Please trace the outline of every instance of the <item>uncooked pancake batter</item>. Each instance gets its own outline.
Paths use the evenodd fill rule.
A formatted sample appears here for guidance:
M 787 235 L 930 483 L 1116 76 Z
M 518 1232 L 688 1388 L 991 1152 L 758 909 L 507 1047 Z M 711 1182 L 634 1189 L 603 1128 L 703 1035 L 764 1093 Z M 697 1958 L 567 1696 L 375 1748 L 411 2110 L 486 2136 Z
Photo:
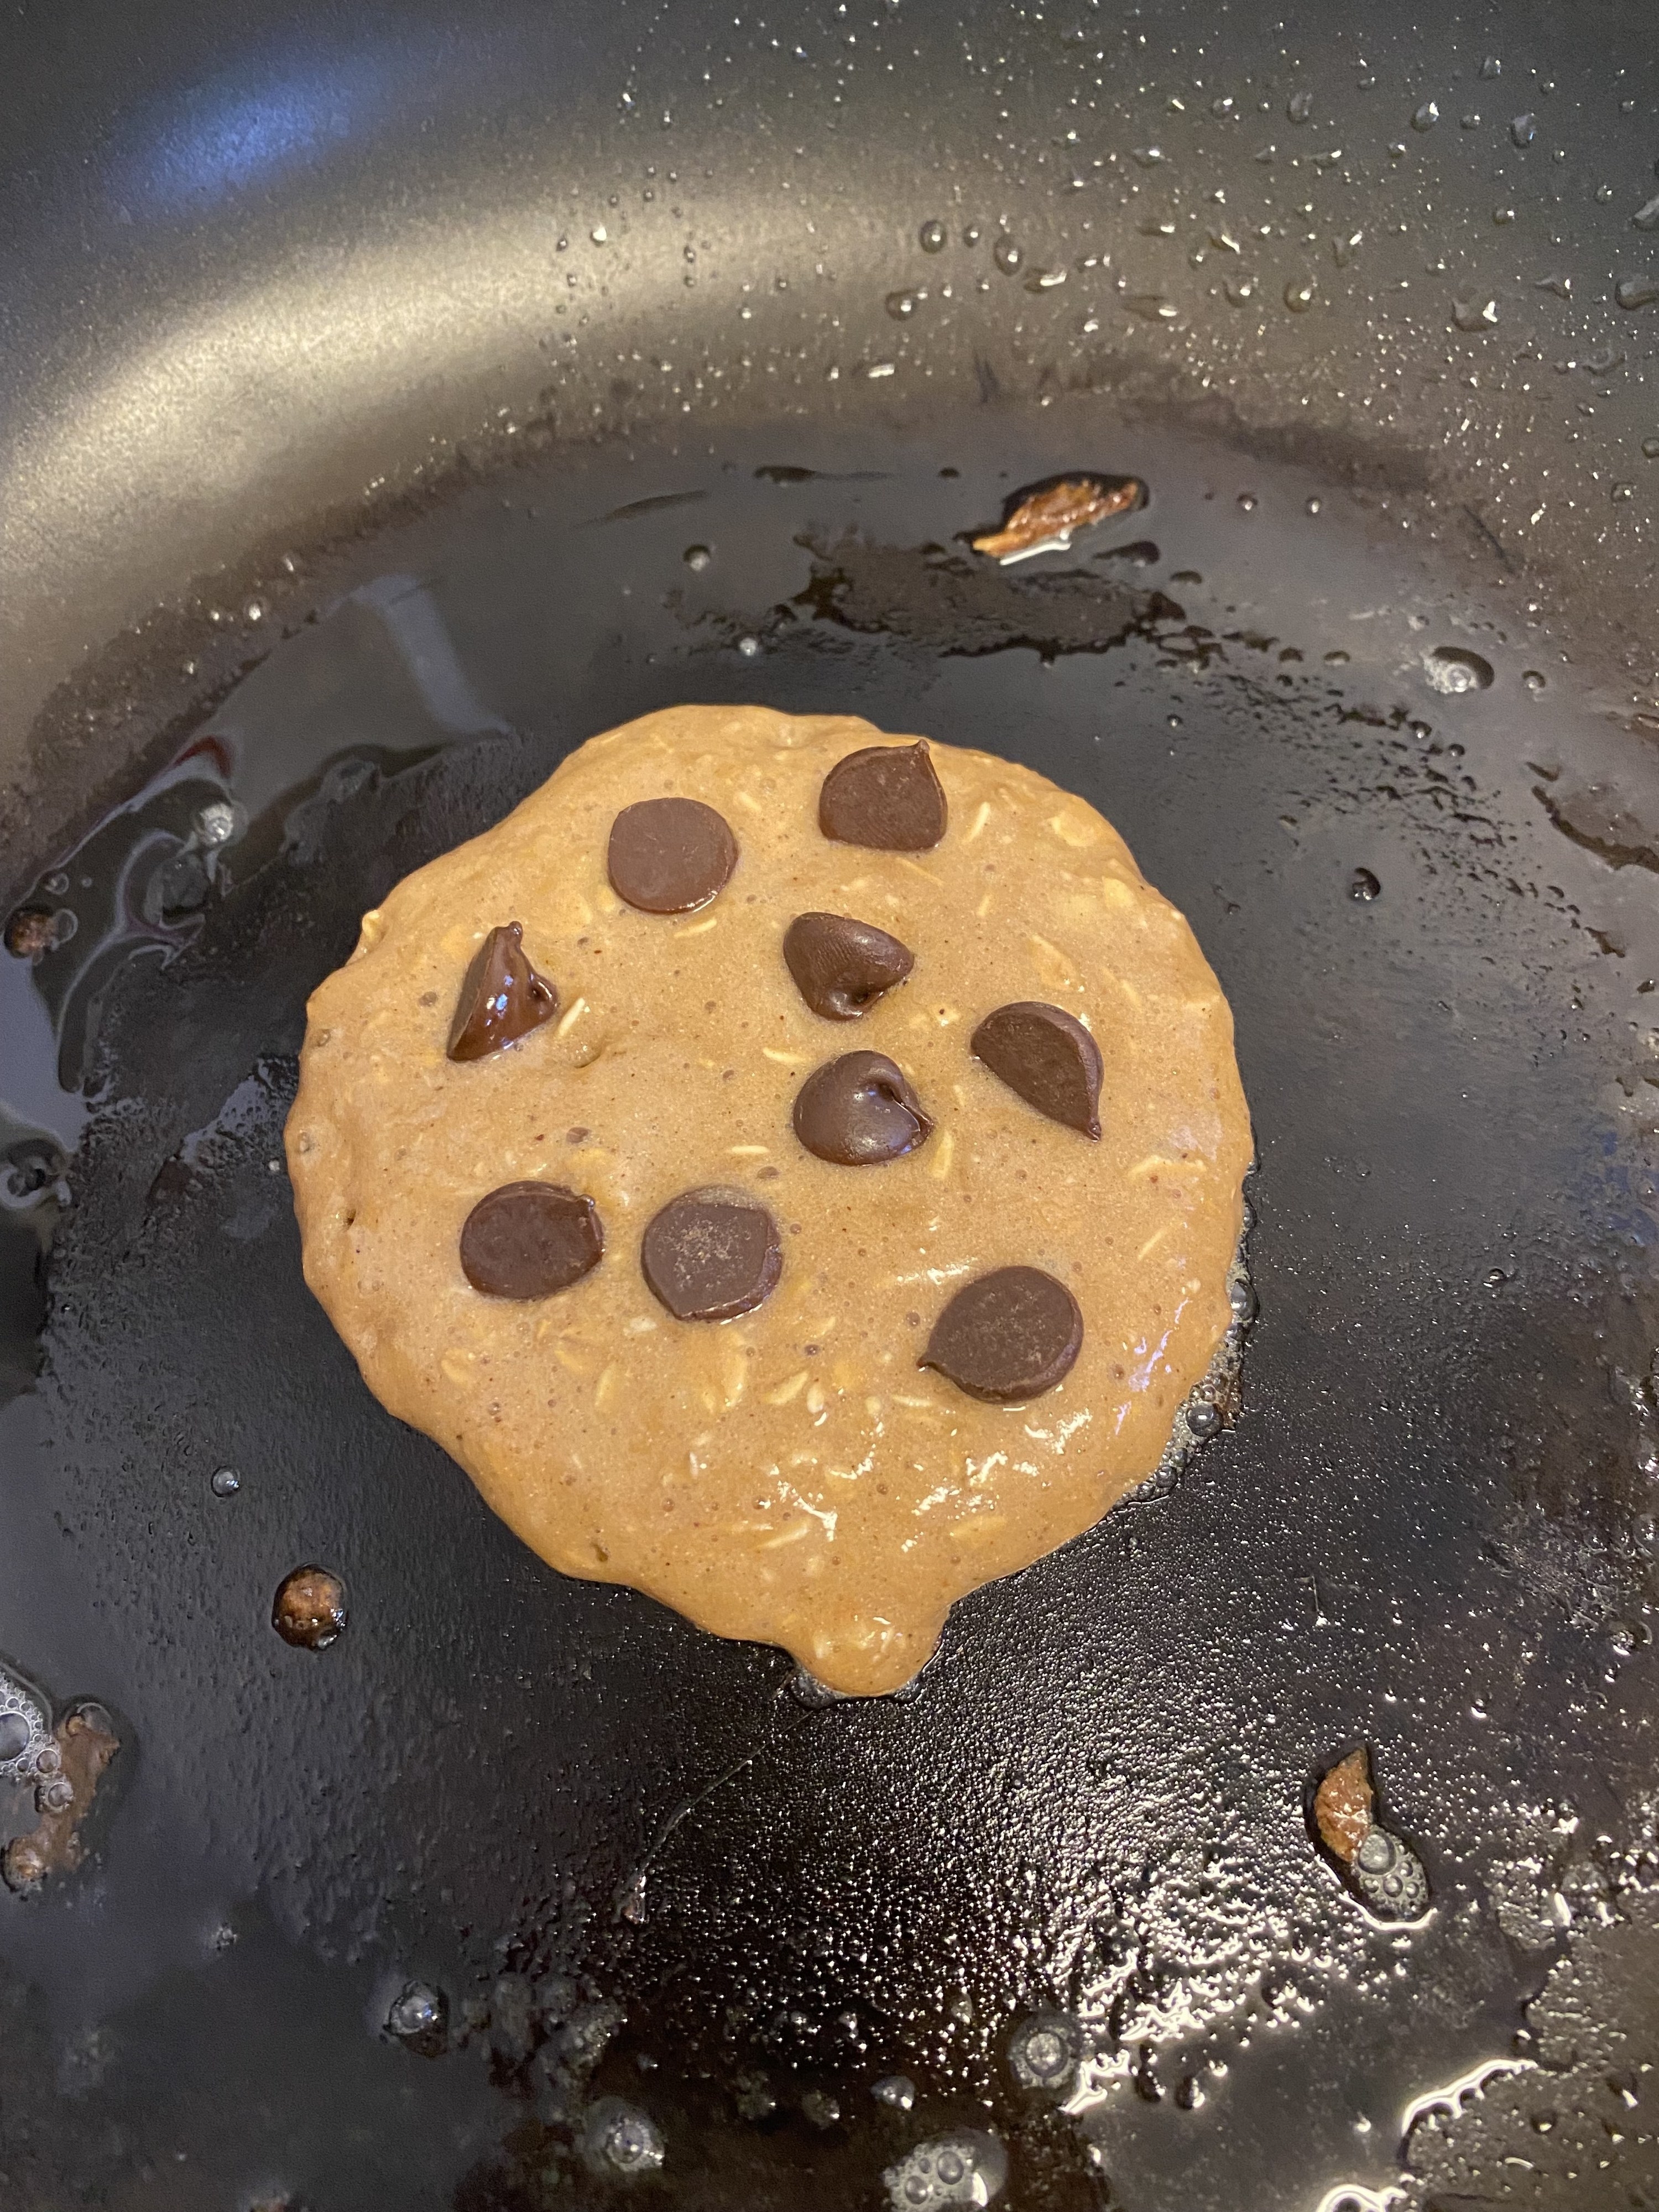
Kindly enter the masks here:
M 355 954 L 314 993 L 287 1144 L 309 1280 L 382 1403 L 449 1449 L 508 1525 L 556 1568 L 646 1590 L 715 1633 L 783 1644 L 823 1684 L 858 1694 L 897 1688 L 928 1658 L 953 1600 L 1074 1537 L 1152 1469 L 1224 1336 L 1251 1139 L 1225 1001 L 1183 918 L 1142 879 L 1121 838 L 1088 804 L 1005 759 L 880 732 L 859 720 L 698 706 L 661 712 L 591 740 L 498 827 L 414 873 L 366 917 Z

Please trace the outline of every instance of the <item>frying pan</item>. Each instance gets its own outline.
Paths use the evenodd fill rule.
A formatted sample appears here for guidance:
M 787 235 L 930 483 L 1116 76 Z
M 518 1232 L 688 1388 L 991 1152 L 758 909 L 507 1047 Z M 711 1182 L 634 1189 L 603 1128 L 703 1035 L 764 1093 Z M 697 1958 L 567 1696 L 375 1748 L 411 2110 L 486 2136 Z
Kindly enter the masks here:
M 9 2208 L 828 2207 L 958 2202 L 1183 2212 L 1659 2203 L 1654 1604 L 1656 775 L 1653 595 L 1654 60 L 1636 9 L 1143 7 L 385 4 L 79 3 L 12 11 L 3 38 L 5 343 L 0 365 L 4 902 L 48 948 L 2 962 L 7 1154 L 0 1648 L 14 1708 L 118 1738 L 68 1864 L 0 1900 L 0 2201 Z M 307 994 L 397 877 L 491 821 L 595 730 L 677 699 L 758 699 L 1008 751 L 1099 803 L 1196 929 L 1232 1000 L 1257 1133 L 1251 1328 L 1237 1423 L 1062 1553 L 959 1607 L 936 1660 L 901 1698 L 827 1699 L 773 1650 L 718 1643 L 629 1592 L 561 1581 L 509 1538 L 441 1453 L 380 1413 L 303 1288 L 279 1145 Z M 1376 1922 L 1315 1845 L 1309 1792 L 1358 1745 L 1433 1899 L 1420 1924 Z M 1142 478 L 1146 507 L 1022 569 L 988 571 L 964 545 L 1025 486 L 1079 467 Z M 306 1563 L 343 1579 L 349 1626 L 326 1650 L 291 1649 L 269 1625 L 277 1583 Z M 46 1777 L 0 1771 L 0 1838 L 31 1832 Z

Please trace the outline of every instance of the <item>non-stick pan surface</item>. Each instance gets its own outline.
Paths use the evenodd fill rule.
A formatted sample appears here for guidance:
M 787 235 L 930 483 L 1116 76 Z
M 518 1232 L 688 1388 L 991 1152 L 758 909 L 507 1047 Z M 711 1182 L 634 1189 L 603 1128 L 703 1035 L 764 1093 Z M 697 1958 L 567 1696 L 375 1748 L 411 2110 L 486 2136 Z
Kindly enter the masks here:
M 86 1826 L 87 1862 L 0 1904 L 0 2203 L 149 2207 L 862 2206 L 975 2200 L 907 2159 L 957 2136 L 1018 2207 L 1632 2206 L 1656 2202 L 1653 1587 L 1652 981 L 1659 974 L 1638 731 L 1607 643 L 1620 587 L 1549 586 L 1455 515 L 1427 463 L 1362 428 L 1294 441 L 972 357 L 905 384 L 911 325 L 1001 283 L 1006 322 L 1050 311 L 1030 264 L 1101 293 L 1067 309 L 1132 354 L 1145 323 L 1085 260 L 1142 251 L 1129 195 L 1062 257 L 1054 228 L 1010 271 L 992 257 L 1011 192 L 962 169 L 870 246 L 871 274 L 908 255 L 911 303 L 817 301 L 841 376 L 714 404 L 815 249 L 726 298 L 729 353 L 669 372 L 684 302 L 637 302 L 641 362 L 608 361 L 594 435 L 563 398 L 499 422 L 467 466 L 353 531 L 269 538 L 276 502 L 246 516 L 237 564 L 54 693 L 34 726 L 11 899 L 55 918 L 52 951 L 3 966 L 11 1152 L 0 1662 L 58 1711 L 95 1699 L 122 1742 Z M 1249 1261 L 1258 1299 L 1237 1425 L 1064 1553 L 959 1607 L 936 1662 L 898 1699 L 827 1701 L 776 1653 L 714 1642 L 634 1595 L 557 1578 L 507 1536 L 443 1454 L 380 1412 L 303 1286 L 279 1142 L 307 993 L 398 875 L 492 821 L 593 730 L 688 697 L 835 709 L 1016 756 L 1100 804 L 1195 927 L 1232 1000 L 1260 1150 Z M 1391 1824 L 1422 1856 L 1434 1909 L 1409 1930 L 1370 1920 L 1310 1836 L 1311 1783 L 1363 1742 Z M 1142 476 L 1149 505 L 1062 558 L 993 574 L 963 544 L 1022 485 L 1079 465 Z M 546 240 L 548 348 L 558 362 L 568 258 L 675 190 L 656 138 Z M 269 1626 L 283 1575 L 315 1561 L 343 1577 L 350 1625 L 326 1650 L 291 1650 Z M 884 117 L 843 64 L 899 60 L 902 13 L 818 25 L 865 129 Z M 1275 102 L 1263 141 L 1294 141 L 1297 70 L 1262 56 L 1202 95 Z M 917 33 L 939 70 L 963 34 L 1001 55 L 1028 32 L 991 18 Z M 1478 82 L 1478 55 L 1443 57 L 1442 131 Z M 1195 105 L 1191 54 L 1133 82 Z M 1068 24 L 1023 52 L 1072 87 Z M 0 1786 L 6 1835 L 36 1819 L 31 1793 Z M 204 495 L 198 569 L 228 557 Z

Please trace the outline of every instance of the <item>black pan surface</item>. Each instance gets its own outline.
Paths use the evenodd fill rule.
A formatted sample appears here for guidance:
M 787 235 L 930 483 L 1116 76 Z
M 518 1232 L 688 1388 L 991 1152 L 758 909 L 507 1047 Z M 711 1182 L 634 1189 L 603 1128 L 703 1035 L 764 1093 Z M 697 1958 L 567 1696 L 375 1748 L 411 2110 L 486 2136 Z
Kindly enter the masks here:
M 1010 384 L 988 358 L 968 384 L 793 413 L 761 404 L 588 436 L 514 426 L 439 489 L 226 574 L 82 681 L 99 731 L 132 722 L 118 758 L 38 757 L 15 901 L 76 921 L 40 961 L 3 963 L 9 1129 L 0 1662 L 57 1709 L 96 1699 L 123 1744 L 88 1826 L 88 1863 L 0 1905 L 0 2203 L 143 2208 L 856 2207 L 975 2200 L 914 2179 L 915 2146 L 969 2130 L 1007 2204 L 1185 2212 L 1656 2204 L 1654 1579 L 1653 988 L 1659 961 L 1627 703 L 1570 658 L 1573 610 L 1437 514 L 1422 476 L 1358 437 L 1304 453 L 1097 392 Z M 936 1661 L 900 1698 L 827 1701 L 776 1652 L 716 1643 L 635 1595 L 557 1578 L 506 1534 L 443 1454 L 380 1412 L 303 1286 L 279 1142 L 307 994 L 396 878 L 493 820 L 594 730 L 684 698 L 841 710 L 1019 757 L 1098 803 L 1194 926 L 1232 1000 L 1260 1150 L 1249 1263 L 1258 1297 L 1238 1424 L 1065 1552 L 959 1607 Z M 1370 1922 L 1310 1840 L 1311 1782 L 1359 1742 L 1435 1898 L 1420 1929 Z M 962 544 L 1021 486 L 1078 465 L 1144 477 L 1150 503 L 1059 557 L 991 575 Z M 326 1651 L 290 1650 L 268 1626 L 276 1583 L 309 1560 L 344 1577 L 350 1626 Z M 1034 2024 L 1057 2027 L 1069 2064 L 1045 2084 L 1020 2059 Z M 410 1984 L 436 1996 L 429 2033 L 387 2031 Z M 915 267 L 988 272 L 991 230 Z M 32 1793 L 0 1784 L 0 1837 L 33 1822 Z

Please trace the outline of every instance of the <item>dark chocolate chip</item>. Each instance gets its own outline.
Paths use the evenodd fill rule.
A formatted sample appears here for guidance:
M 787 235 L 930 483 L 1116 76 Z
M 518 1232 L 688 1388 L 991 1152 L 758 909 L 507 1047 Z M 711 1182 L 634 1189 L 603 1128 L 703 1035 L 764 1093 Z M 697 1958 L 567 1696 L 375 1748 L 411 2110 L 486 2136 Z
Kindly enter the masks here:
M 1048 1273 L 1025 1265 L 999 1268 L 969 1283 L 951 1298 L 936 1320 L 919 1365 L 936 1369 L 971 1397 L 988 1401 L 1018 1401 L 1036 1396 L 1058 1384 L 1074 1364 L 1084 1340 L 1082 1312 L 1067 1288 Z
M 598 1264 L 604 1249 L 603 1230 L 592 1200 L 562 1186 L 523 1180 L 498 1188 L 481 1200 L 468 1216 L 459 1239 L 460 1265 L 474 1289 L 486 1295 L 520 1300 L 541 1298 L 571 1286 Z
M 907 1154 L 925 1141 L 933 1125 L 904 1074 L 890 1059 L 872 1051 L 847 1054 L 818 1067 L 800 1088 L 793 1109 L 793 1127 L 805 1149 L 828 1162 L 852 1166 L 879 1164 Z
M 691 911 L 713 899 L 730 878 L 738 858 L 738 843 L 729 824 L 716 810 L 692 799 L 668 797 L 636 803 L 620 811 L 612 824 L 608 851 L 608 869 L 611 884 L 621 897 L 637 908 L 659 915 Z
M 914 954 L 901 941 L 872 925 L 834 914 L 811 912 L 798 915 L 787 931 L 783 945 L 785 961 L 803 997 L 813 1012 L 834 1020 L 858 1018 L 885 991 L 905 980 L 914 965 Z
M 741 1189 L 708 1186 L 681 1193 L 659 1211 L 647 1227 L 641 1244 L 641 1269 L 649 1289 L 676 1318 L 720 1322 L 746 1313 L 760 1304 L 775 1286 L 781 1271 L 781 1248 L 776 1223 L 766 1208 Z
M 998 1008 L 981 1022 L 971 1038 L 971 1050 L 1010 1088 L 1040 1112 L 1096 1139 L 1102 1134 L 1097 1106 L 1103 1075 L 1102 1056 L 1094 1038 L 1079 1020 L 1060 1008 L 1040 1002 L 1014 1002 Z
M 491 929 L 468 968 L 460 989 L 447 1049 L 452 1060 L 466 1061 L 479 1059 L 516 1042 L 553 1017 L 559 1008 L 556 987 L 538 974 L 522 949 L 522 925 L 515 921 Z
M 880 849 L 917 852 L 937 845 L 945 834 L 947 819 L 946 799 L 931 762 L 927 742 L 920 739 L 912 745 L 866 747 L 843 757 L 826 775 L 820 793 L 819 819 L 822 834 L 835 840 Z

